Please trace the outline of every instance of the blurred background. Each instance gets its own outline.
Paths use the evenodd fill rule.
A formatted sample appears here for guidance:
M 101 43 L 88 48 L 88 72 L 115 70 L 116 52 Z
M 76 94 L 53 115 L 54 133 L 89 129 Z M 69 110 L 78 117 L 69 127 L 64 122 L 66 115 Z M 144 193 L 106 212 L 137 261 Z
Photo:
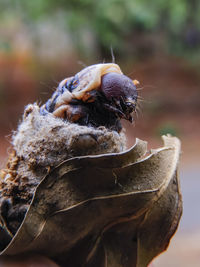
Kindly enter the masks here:
M 178 232 L 172 240 L 168 251 L 154 261 L 153 266 L 200 266 L 200 216 L 198 204 L 200 200 L 200 176 L 200 84 L 200 0 L 156 0 L 152 1 L 144 0 L 61 0 L 57 1 L 51 0 L 0 0 L 0 164 L 1 168 L 5 166 L 10 146 L 11 136 L 21 118 L 25 105 L 35 102 L 42 103 L 49 97 L 63 78 L 71 76 L 86 66 L 92 64 L 112 61 L 112 50 L 116 61 L 127 76 L 139 80 L 140 107 L 134 125 L 125 124 L 129 138 L 129 146 L 135 142 L 135 137 L 147 140 L 150 147 L 156 147 L 162 144 L 160 136 L 167 133 L 178 136 L 182 142 L 182 154 L 180 168 L 180 176 L 182 188 L 184 205 L 184 212 Z

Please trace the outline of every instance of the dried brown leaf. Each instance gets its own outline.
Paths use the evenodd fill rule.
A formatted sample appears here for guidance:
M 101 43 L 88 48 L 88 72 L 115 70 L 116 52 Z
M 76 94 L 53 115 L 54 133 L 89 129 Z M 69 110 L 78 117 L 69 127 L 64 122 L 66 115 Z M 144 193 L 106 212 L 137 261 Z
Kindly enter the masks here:
M 65 161 L 48 174 L 37 187 L 32 203 L 20 228 L 8 247 L 3 251 L 1 255 L 12 255 L 29 252 L 35 252 L 48 256 L 62 266 L 94 266 L 123 267 L 135 266 L 139 267 L 146 266 L 158 254 L 165 250 L 178 225 L 182 210 L 181 197 L 177 175 L 177 167 L 180 151 L 180 141 L 174 137 L 164 136 L 164 147 L 153 151 L 150 155 L 144 157 L 146 150 L 146 142 L 137 139 L 136 145 L 126 152 L 103 155 L 78 157 Z

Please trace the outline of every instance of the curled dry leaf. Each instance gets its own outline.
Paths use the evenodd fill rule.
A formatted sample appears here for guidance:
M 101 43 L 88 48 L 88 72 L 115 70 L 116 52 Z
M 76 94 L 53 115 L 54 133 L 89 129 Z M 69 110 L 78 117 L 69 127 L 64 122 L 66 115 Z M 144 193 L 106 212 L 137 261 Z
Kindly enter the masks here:
M 8 161 L 7 168 L 0 171 L 0 249 L 2 257 L 36 253 L 51 259 L 61 266 L 110 267 L 139 267 L 146 266 L 157 255 L 166 249 L 170 240 L 178 225 L 182 210 L 181 197 L 177 175 L 177 165 L 179 160 L 180 142 L 176 137 L 164 136 L 164 146 L 147 154 L 147 143 L 137 139 L 135 146 L 126 152 L 126 142 L 121 123 L 122 118 L 132 122 L 137 106 L 138 93 L 136 87 L 138 82 L 123 75 L 118 65 L 111 63 L 89 66 L 72 77 L 63 80 L 51 97 L 41 108 L 36 104 L 26 106 L 22 121 L 12 139 L 13 151 Z
M 168 244 L 178 225 L 182 210 L 181 197 L 177 175 L 177 167 L 180 150 L 180 142 L 176 137 L 164 136 L 164 147 L 153 151 L 150 155 L 146 156 L 146 142 L 137 139 L 135 146 L 125 152 L 91 156 L 76 157 L 63 162 L 44 177 L 37 188 L 25 218 L 20 228 L 8 246 L 1 255 L 13 255 L 28 252 L 36 252 L 47 256 L 62 266 L 127 266 L 147 266 L 152 259 L 167 248 Z

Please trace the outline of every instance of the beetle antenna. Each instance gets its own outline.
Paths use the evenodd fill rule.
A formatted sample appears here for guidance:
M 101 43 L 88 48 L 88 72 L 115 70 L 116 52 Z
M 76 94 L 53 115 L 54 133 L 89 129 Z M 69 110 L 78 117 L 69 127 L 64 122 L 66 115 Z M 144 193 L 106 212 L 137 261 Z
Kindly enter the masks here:
M 86 65 L 83 61 L 80 60 L 76 62 L 78 63 L 78 64 L 85 68 L 87 67 L 87 63 Z
M 115 63 L 115 58 L 112 46 L 110 47 L 112 59 L 112 63 Z
M 142 116 L 143 115 L 142 110 L 142 108 L 141 101 L 138 101 L 138 102 L 135 109 L 135 113 L 137 118 L 139 118 L 139 116 Z
M 137 90 L 135 91 L 139 91 L 144 90 L 144 87 L 140 87 L 135 89 Z

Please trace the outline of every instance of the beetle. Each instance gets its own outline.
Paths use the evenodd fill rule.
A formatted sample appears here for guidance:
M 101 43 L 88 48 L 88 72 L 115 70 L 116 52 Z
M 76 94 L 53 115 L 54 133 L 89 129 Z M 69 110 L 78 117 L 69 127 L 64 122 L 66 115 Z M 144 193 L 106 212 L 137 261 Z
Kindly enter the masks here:
M 78 73 L 73 77 L 67 78 L 61 81 L 57 89 L 52 96 L 40 109 L 40 113 L 44 115 L 51 113 L 55 116 L 66 120 L 69 122 L 95 127 L 104 126 L 118 131 L 121 131 L 120 119 L 125 119 L 131 122 L 133 121 L 133 113 L 135 112 L 137 103 L 138 95 L 136 86 L 139 82 L 136 80 L 132 81 L 129 77 L 125 76 L 118 65 L 113 63 L 109 63 L 105 64 L 96 64 L 85 68 Z

